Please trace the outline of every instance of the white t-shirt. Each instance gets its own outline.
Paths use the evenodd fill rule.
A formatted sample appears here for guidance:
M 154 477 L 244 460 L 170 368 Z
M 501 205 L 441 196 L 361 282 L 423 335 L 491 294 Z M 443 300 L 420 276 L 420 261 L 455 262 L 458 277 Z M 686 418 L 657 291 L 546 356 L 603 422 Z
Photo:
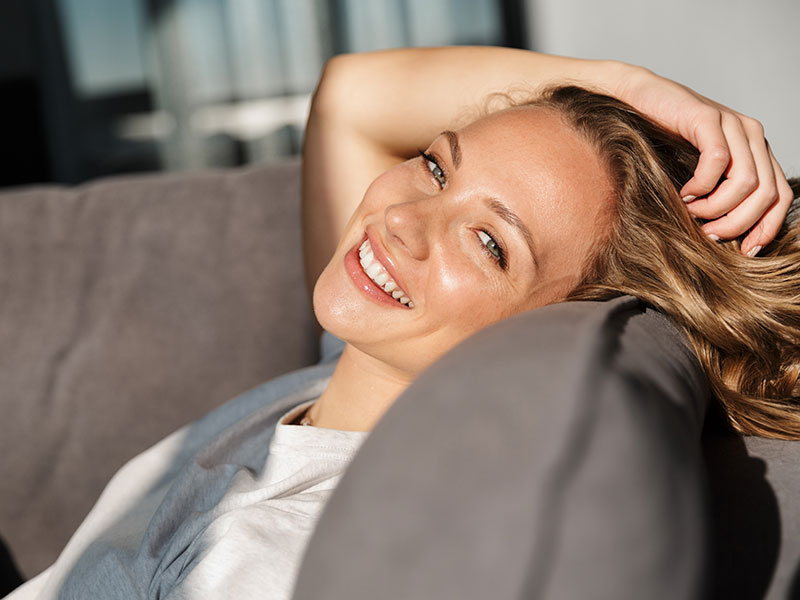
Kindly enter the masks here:
M 208 598 L 290 598 L 305 547 L 324 506 L 346 468 L 368 433 L 287 424 L 308 407 L 326 386 L 330 368 L 313 367 L 267 384 L 217 410 L 203 420 L 176 432 L 123 467 L 109 484 L 98 502 L 53 566 L 9 595 L 12 600 L 101 597 L 106 598 L 158 597 L 170 600 Z M 270 397 L 287 408 L 271 417 Z
M 222 502 L 213 509 L 219 513 L 210 525 L 187 550 L 195 556 L 185 569 L 187 575 L 167 598 L 186 600 L 202 598 L 267 598 L 277 600 L 290 598 L 305 547 L 326 502 L 367 433 L 335 430 L 309 426 L 287 425 L 314 401 L 305 403 L 282 417 L 270 444 L 267 465 L 261 477 L 231 486 Z

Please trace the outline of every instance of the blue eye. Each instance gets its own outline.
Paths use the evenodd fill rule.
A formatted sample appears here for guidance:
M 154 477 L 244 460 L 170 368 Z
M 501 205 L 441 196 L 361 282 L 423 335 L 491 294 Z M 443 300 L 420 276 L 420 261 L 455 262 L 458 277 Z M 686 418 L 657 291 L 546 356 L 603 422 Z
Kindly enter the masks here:
M 498 242 L 493 239 L 488 233 L 482 230 L 478 230 L 477 234 L 484 252 L 494 261 L 496 262 L 501 269 L 506 270 L 508 266 L 505 253 L 503 249 Z
M 437 182 L 440 188 L 444 188 L 447 182 L 447 180 L 444 172 L 439 165 L 435 157 L 419 149 L 419 153 L 423 160 L 426 168 Z
M 502 258 L 502 250 L 495 240 L 484 231 L 478 231 L 478 236 L 486 249 L 498 260 Z

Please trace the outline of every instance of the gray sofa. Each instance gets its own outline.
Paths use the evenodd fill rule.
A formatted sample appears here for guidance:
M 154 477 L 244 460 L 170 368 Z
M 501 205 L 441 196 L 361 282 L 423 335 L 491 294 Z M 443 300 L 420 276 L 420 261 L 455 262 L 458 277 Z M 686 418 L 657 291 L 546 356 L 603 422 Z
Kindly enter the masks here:
M 667 321 L 628 297 L 610 303 L 563 305 L 524 315 L 486 330 L 440 361 L 398 401 L 363 447 L 325 511 L 302 568 L 296 598 L 434 597 L 438 598 L 575 597 L 616 598 L 668 597 L 773 598 L 800 597 L 800 444 L 733 436 L 709 420 L 700 438 L 707 391 L 683 339 Z M 181 425 L 274 375 L 315 362 L 317 355 L 316 331 L 303 282 L 300 255 L 298 166 L 296 162 L 237 170 L 114 178 L 74 188 L 36 187 L 0 192 L 0 512 L 0 533 L 23 577 L 31 577 L 51 563 L 116 469 L 125 461 Z

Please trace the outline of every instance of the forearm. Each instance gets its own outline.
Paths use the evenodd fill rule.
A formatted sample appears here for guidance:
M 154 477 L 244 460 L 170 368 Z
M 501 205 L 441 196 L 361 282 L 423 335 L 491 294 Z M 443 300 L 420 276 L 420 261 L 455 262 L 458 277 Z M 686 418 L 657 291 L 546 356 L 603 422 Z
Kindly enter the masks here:
M 445 47 L 401 49 L 338 57 L 332 61 L 331 76 L 341 78 L 341 118 L 346 119 L 353 134 L 386 153 L 400 158 L 412 155 L 417 148 L 426 146 L 445 127 L 455 127 L 478 116 L 477 108 L 482 107 L 490 94 L 514 90 L 532 94 L 548 83 L 569 81 L 613 94 L 624 69 L 631 68 L 613 61 L 597 61 L 551 56 L 525 50 L 491 47 Z

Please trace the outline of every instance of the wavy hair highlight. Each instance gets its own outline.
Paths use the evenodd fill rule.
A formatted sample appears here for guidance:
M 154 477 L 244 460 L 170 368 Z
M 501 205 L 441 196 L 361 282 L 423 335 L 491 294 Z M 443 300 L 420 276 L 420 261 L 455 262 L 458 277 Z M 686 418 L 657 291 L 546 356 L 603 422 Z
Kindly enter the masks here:
M 782 439 L 800 439 L 800 201 L 800 179 L 790 180 L 795 198 L 790 214 L 776 239 L 752 259 L 739 252 L 741 239 L 714 243 L 699 229 L 702 222 L 689 214 L 678 192 L 692 175 L 698 159 L 697 149 L 617 99 L 573 86 L 550 88 L 527 105 L 552 109 L 561 114 L 566 123 L 591 143 L 604 159 L 616 193 L 609 234 L 599 242 L 585 269 L 582 281 L 565 300 L 603 300 L 626 293 L 637 297 L 671 317 L 685 332 L 731 427 L 742 433 Z

